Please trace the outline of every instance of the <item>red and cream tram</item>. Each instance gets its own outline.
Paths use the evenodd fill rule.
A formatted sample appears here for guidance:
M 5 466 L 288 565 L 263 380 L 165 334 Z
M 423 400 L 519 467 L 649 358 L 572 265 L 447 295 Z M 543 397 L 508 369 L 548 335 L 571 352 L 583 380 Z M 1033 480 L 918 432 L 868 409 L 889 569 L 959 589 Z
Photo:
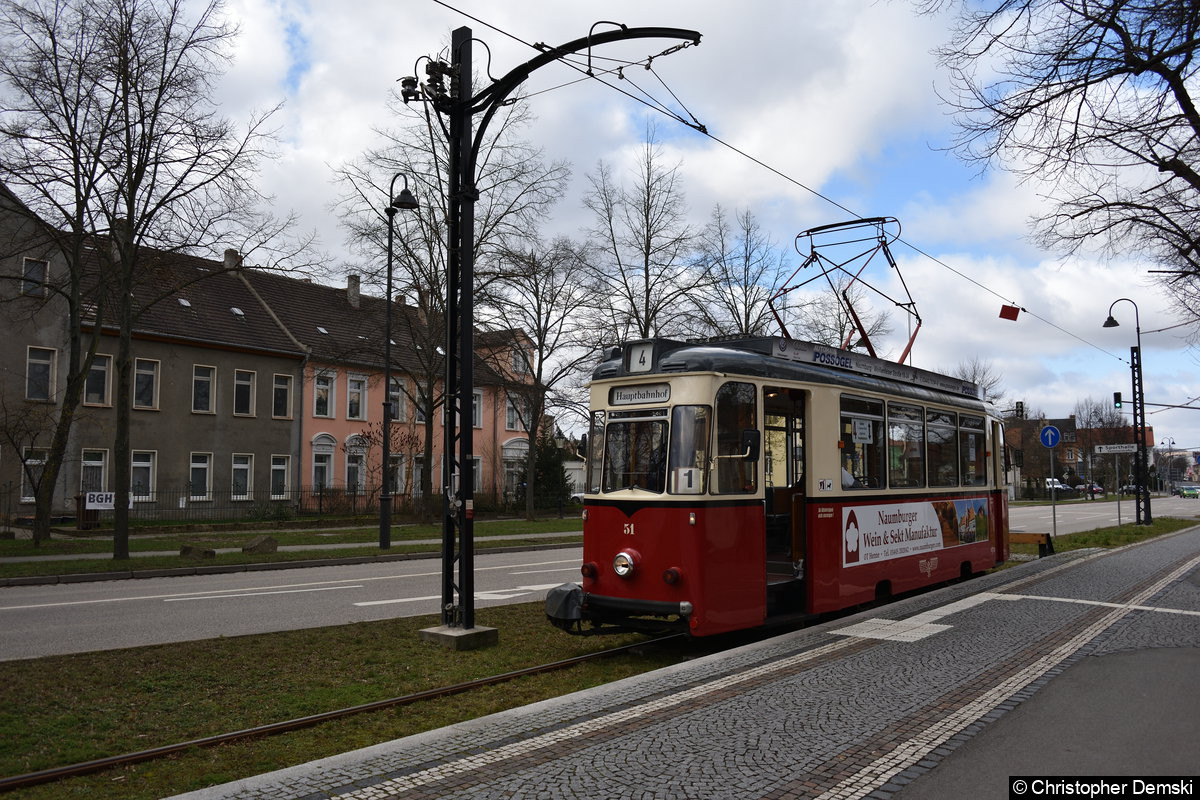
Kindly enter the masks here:
M 778 618 L 833 611 L 985 570 L 1006 559 L 1007 500 L 1003 485 L 1002 428 L 972 383 L 851 352 L 783 338 L 755 338 L 687 344 L 663 339 L 631 342 L 615 350 L 593 373 L 584 516 L 582 585 L 569 583 L 550 591 L 545 605 L 551 622 L 570 632 L 686 630 L 696 637 L 759 626 Z

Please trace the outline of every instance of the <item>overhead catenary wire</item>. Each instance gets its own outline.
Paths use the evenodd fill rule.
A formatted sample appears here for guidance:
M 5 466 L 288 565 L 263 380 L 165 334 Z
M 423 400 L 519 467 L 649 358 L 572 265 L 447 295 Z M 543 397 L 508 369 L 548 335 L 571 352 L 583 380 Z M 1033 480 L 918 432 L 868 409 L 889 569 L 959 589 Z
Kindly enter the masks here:
M 855 217 L 863 216 L 827 195 L 807 185 L 766 162 L 711 133 L 704 124 L 698 121 L 650 64 L 655 57 L 650 56 L 640 61 L 623 62 L 626 67 L 641 65 L 655 76 L 671 96 L 687 113 L 691 121 L 678 114 L 634 82 L 619 68 L 606 70 L 597 74 L 566 57 L 558 57 L 559 63 L 584 74 L 582 78 L 527 95 L 541 94 L 592 79 L 696 131 L 716 143 L 829 204 Z M 1128 360 L 1030 310 L 1019 302 L 1002 294 L 926 251 L 910 241 L 901 238 L 897 240 L 915 252 L 1005 303 L 1016 306 L 1031 317 L 1093 349 L 1126 364 Z M 432 0 L 437 4 L 468 18 L 504 36 L 540 52 L 544 52 L 545 46 L 531 43 L 509 32 L 451 5 L 443 0 Z M 643 99 L 604 79 L 600 76 L 615 74 L 650 99 Z M 1189 324 L 1181 323 L 1146 333 L 1156 333 Z M 620 62 L 619 59 L 606 58 L 605 60 Z

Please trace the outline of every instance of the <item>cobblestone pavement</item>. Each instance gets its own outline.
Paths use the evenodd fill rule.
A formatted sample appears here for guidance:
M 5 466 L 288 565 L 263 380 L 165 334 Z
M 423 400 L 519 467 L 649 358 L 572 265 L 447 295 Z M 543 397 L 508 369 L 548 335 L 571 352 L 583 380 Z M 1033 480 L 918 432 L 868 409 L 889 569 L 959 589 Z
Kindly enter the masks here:
M 584 692 L 238 782 L 180 796 L 192 800 L 437 798 L 584 798 L 677 799 L 890 798 L 953 756 L 957 749 L 1056 680 L 1072 664 L 1090 655 L 1161 648 L 1200 648 L 1200 532 L 1200 528 L 1114 551 L 1080 551 L 1051 557 L 832 622 Z

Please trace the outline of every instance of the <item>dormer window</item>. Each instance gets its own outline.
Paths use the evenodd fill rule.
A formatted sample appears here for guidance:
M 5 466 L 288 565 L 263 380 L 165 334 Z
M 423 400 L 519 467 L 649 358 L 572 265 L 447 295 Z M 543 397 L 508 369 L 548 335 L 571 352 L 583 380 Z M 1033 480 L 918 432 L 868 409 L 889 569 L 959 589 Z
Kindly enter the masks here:
M 185 298 L 181 297 L 177 298 L 179 305 L 185 308 L 191 308 L 192 303 Z
M 324 335 L 328 335 L 329 333 L 327 329 L 323 327 L 319 326 L 317 326 L 317 328 L 318 332 Z
M 232 314 L 240 319 L 245 317 L 245 313 L 240 308 L 236 307 L 231 307 L 230 310 Z

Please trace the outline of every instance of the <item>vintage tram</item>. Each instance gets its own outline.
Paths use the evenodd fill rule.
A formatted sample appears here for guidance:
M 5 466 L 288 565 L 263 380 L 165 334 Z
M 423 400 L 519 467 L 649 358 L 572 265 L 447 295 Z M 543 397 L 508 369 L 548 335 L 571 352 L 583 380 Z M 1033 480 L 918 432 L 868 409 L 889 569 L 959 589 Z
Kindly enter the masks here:
M 560 628 L 583 634 L 617 630 L 682 631 L 701 637 L 841 609 L 983 571 L 1007 559 L 1007 497 L 1003 484 L 1003 430 L 974 383 L 839 349 L 784 338 L 760 337 L 700 342 L 659 339 L 630 342 L 614 349 L 593 373 L 585 491 L 582 581 L 551 589 L 546 600 L 547 617 Z

